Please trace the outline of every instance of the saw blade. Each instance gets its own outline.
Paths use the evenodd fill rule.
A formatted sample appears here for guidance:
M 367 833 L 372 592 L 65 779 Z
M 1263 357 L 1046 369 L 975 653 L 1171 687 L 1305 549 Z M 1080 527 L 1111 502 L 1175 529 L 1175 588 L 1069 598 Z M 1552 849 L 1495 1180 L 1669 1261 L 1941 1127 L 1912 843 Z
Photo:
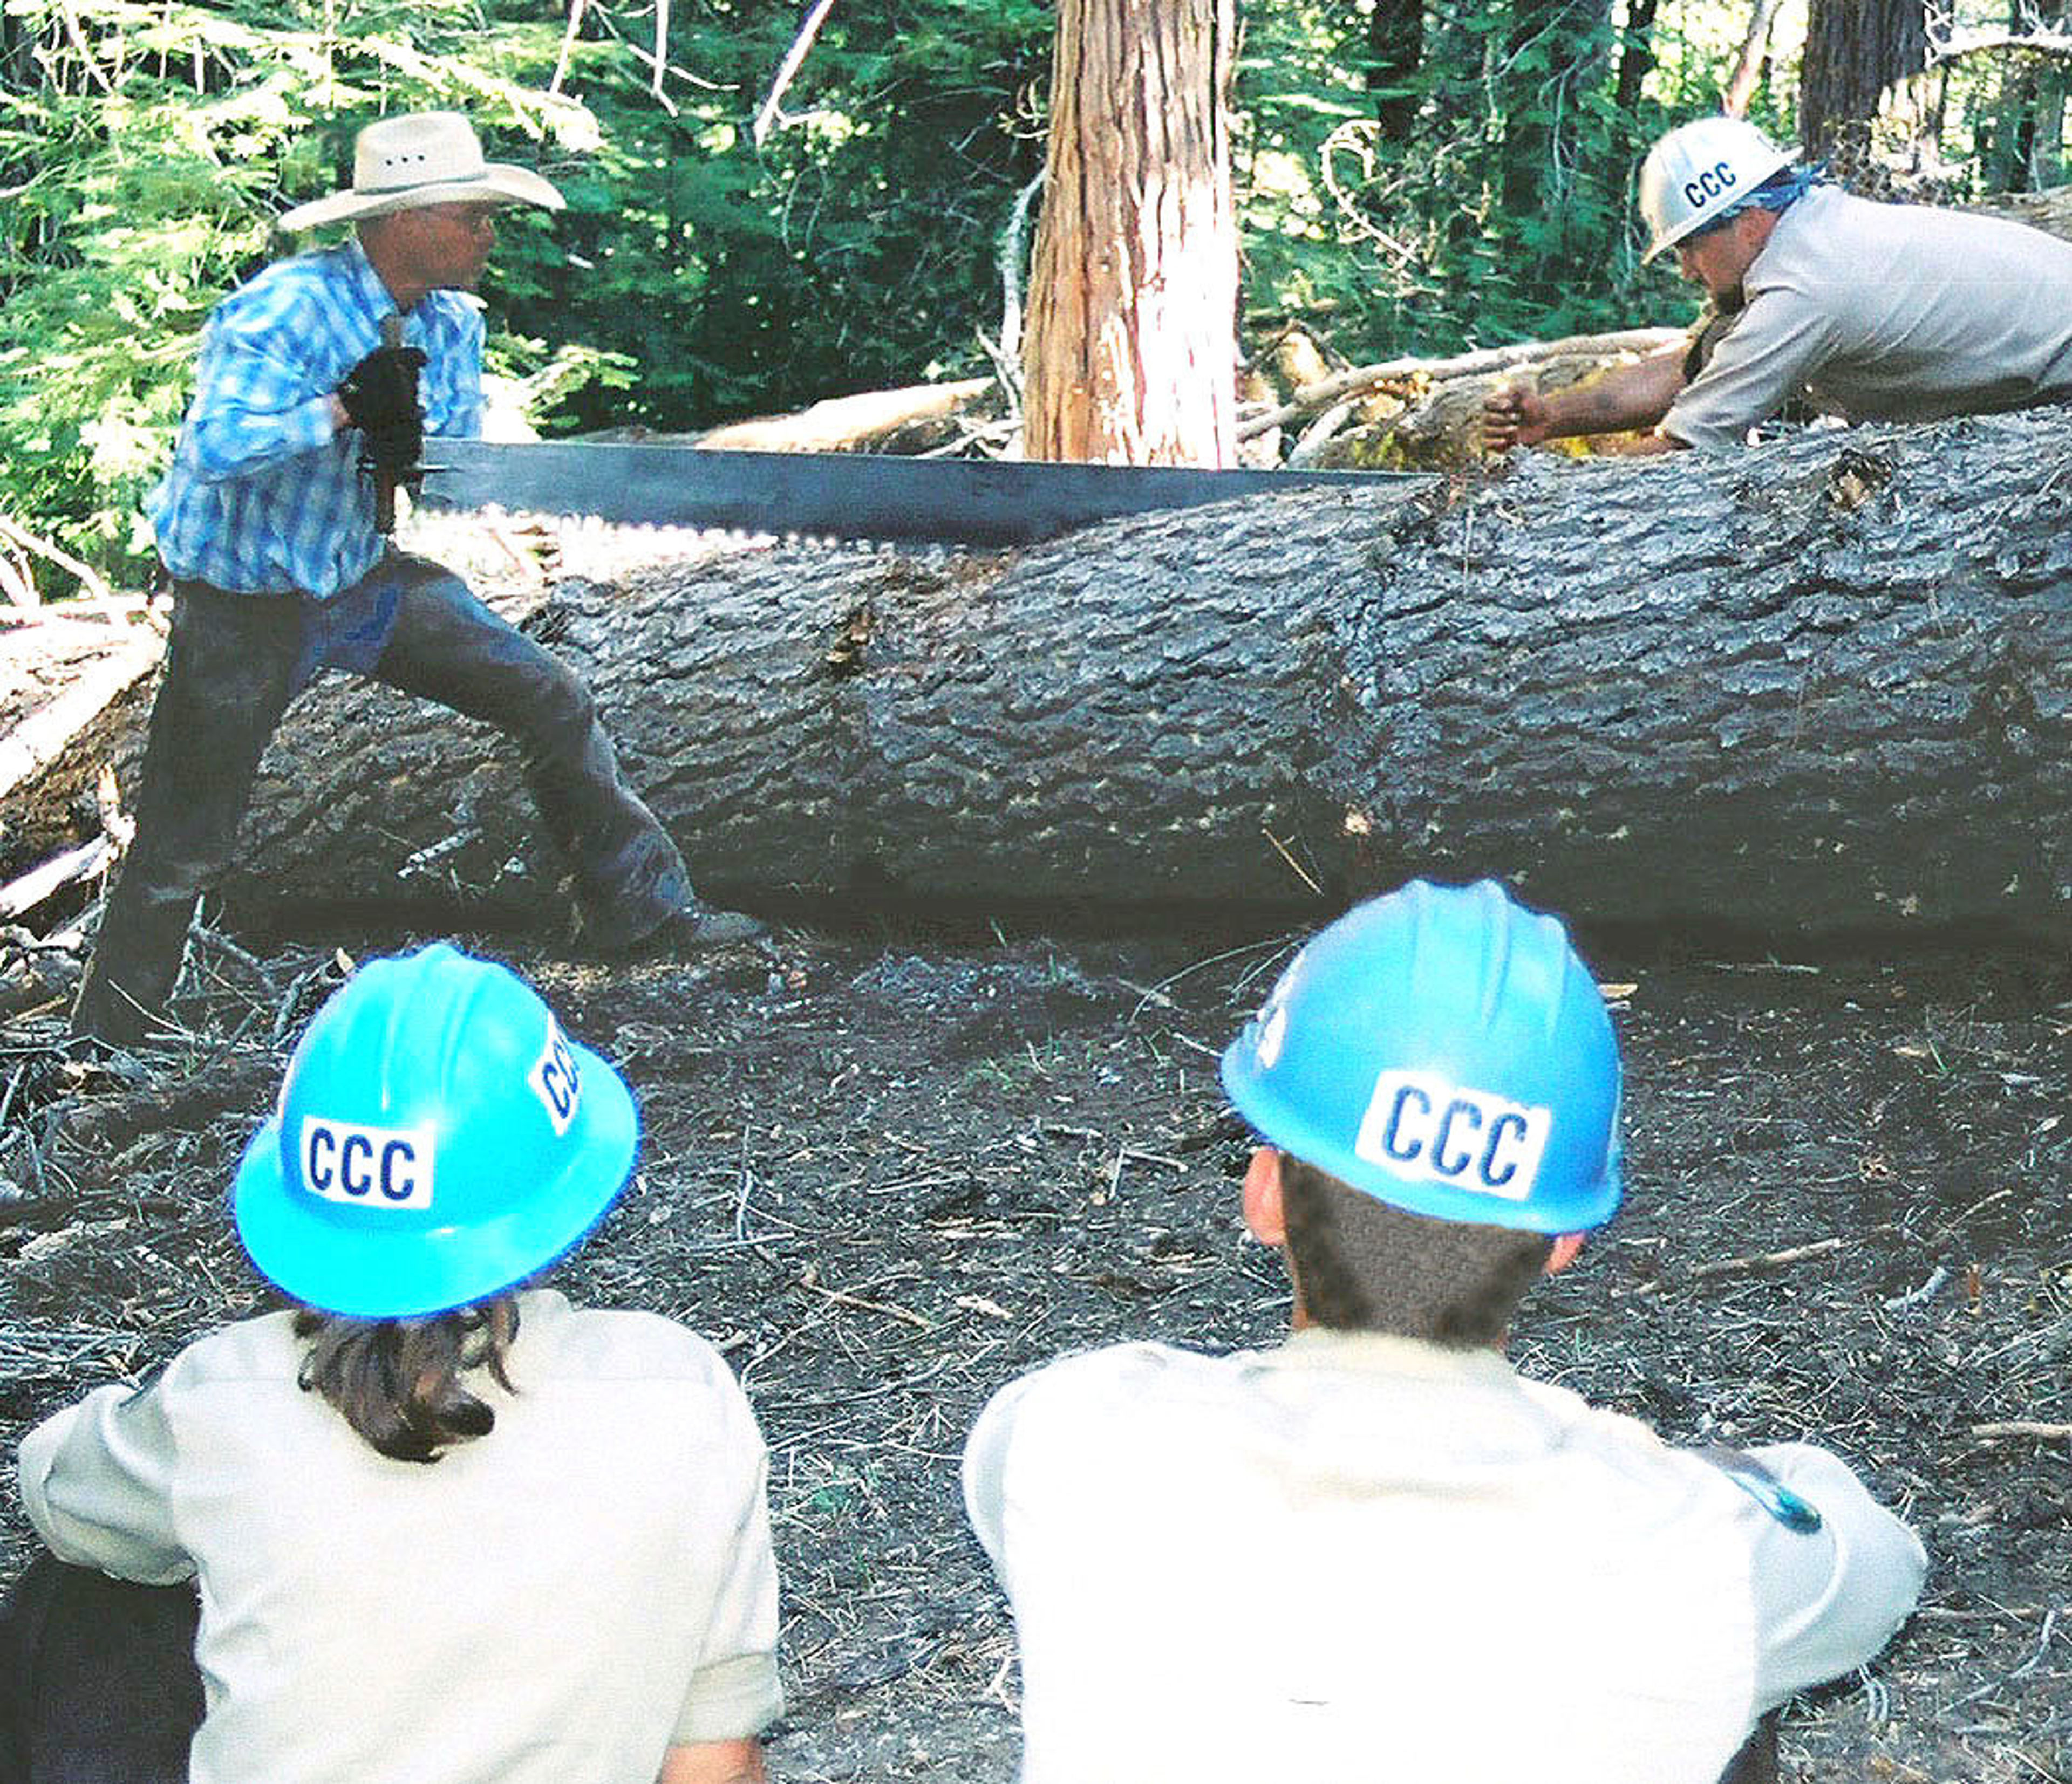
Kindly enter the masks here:
M 647 442 L 512 442 L 430 439 L 419 499 L 429 507 L 585 516 L 619 524 L 721 528 L 758 533 L 1002 547 L 1038 542 L 1106 519 L 1296 490 L 1339 490 L 1350 500 L 1370 486 L 1430 480 L 1415 473 L 1259 471 L 913 458 L 862 454 L 709 451 L 690 446 Z

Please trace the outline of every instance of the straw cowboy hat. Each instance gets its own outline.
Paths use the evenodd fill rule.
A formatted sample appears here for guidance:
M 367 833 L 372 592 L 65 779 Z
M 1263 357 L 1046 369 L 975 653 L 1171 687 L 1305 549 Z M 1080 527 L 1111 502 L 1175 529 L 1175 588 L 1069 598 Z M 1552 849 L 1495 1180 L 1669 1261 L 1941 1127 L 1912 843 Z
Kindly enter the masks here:
M 449 111 L 401 114 L 367 125 L 356 138 L 352 189 L 296 207 L 279 219 L 283 230 L 301 231 L 333 222 L 362 219 L 436 204 L 458 203 L 528 203 L 553 209 L 563 208 L 565 201 L 554 186 L 536 173 L 514 165 L 487 162 L 474 129 L 465 117 Z

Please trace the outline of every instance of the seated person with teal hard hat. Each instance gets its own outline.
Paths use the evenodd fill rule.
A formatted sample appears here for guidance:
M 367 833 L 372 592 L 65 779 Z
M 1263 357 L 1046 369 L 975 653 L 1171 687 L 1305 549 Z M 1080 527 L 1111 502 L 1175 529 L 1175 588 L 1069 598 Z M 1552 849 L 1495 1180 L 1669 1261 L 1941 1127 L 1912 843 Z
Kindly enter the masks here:
M 1800 1442 L 1743 1452 L 1673 1449 L 1645 1426 L 1515 1371 L 1503 1355 L 1515 1307 L 1536 1278 L 1566 1266 L 1621 1203 L 1619 1054 L 1604 1000 L 1556 919 L 1523 910 L 1491 882 L 1458 889 L 1417 882 L 1351 911 L 1305 946 L 1222 1062 L 1225 1091 L 1261 1140 L 1244 1178 L 1242 1211 L 1253 1235 L 1284 1251 L 1293 1289 L 1293 1334 L 1280 1346 L 1217 1356 L 1157 1343 L 1123 1344 L 1056 1361 L 1003 1387 L 980 1416 L 964 1457 L 966 1507 L 1013 1605 L 1022 1663 L 1023 1784 L 1252 1784 L 1263 1778 L 1414 1779 L 1462 1784 L 1711 1784 L 1761 1752 L 1759 1722 L 1793 1692 L 1868 1662 L 1914 1609 L 1926 1568 L 1922 1546 L 1833 1454 Z
M 21 1445 L 23 1506 L 49 1548 L 16 1585 L 0 1640 L 0 1774 L 45 1781 L 467 1784 L 727 1784 L 763 1778 L 758 1735 L 781 1711 L 765 1446 L 728 1365 L 704 1338 L 652 1313 L 577 1310 L 559 1293 L 523 1285 L 585 1239 L 628 1181 L 639 1145 L 633 1096 L 606 1060 L 567 1038 L 541 998 L 512 972 L 442 945 L 365 966 L 314 1017 L 291 1059 L 276 1109 L 248 1147 L 234 1184 L 236 1228 L 258 1270 L 300 1306 L 224 1327 L 190 1345 L 146 1387 L 104 1387 L 43 1423 Z

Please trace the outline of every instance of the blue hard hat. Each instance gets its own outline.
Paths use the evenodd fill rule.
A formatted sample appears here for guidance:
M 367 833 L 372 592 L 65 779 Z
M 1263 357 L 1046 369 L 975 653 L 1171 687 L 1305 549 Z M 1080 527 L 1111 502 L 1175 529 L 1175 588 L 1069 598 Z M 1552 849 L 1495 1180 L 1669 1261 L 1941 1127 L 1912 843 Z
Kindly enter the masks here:
M 1587 1231 L 1610 1219 L 1622 1194 L 1618 1127 L 1622 1079 L 1617 1045 L 1602 997 L 1557 919 L 1522 908 L 1494 881 L 1453 888 L 1419 881 L 1357 907 L 1310 940 L 1285 972 L 1265 1004 L 1222 1057 L 1222 1083 L 1238 1112 L 1271 1144 L 1385 1202 L 1437 1219 L 1559 1235 Z
M 365 965 L 316 1013 L 291 1058 L 274 1114 L 249 1143 L 234 1182 L 233 1205 L 240 1237 L 260 1272 L 295 1299 L 329 1312 L 372 1318 L 422 1315 L 467 1305 L 519 1283 L 573 1248 L 602 1218 L 628 1178 L 638 1147 L 638 1117 L 630 1091 L 604 1058 L 567 1038 L 541 997 L 510 970 L 441 944 Z

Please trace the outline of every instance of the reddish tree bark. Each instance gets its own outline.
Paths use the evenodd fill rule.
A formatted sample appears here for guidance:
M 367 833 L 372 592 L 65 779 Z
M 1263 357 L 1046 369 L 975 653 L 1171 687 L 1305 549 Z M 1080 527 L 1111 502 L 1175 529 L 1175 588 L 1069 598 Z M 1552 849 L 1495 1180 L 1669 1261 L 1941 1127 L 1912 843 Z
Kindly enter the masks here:
M 1227 99 L 1235 36 L 1234 0 L 1062 0 L 1054 69 L 1046 195 L 1035 253 L 1026 347 L 1026 450 L 1031 458 L 1124 463 L 1227 466 L 1235 462 L 1237 247 L 1231 182 Z

